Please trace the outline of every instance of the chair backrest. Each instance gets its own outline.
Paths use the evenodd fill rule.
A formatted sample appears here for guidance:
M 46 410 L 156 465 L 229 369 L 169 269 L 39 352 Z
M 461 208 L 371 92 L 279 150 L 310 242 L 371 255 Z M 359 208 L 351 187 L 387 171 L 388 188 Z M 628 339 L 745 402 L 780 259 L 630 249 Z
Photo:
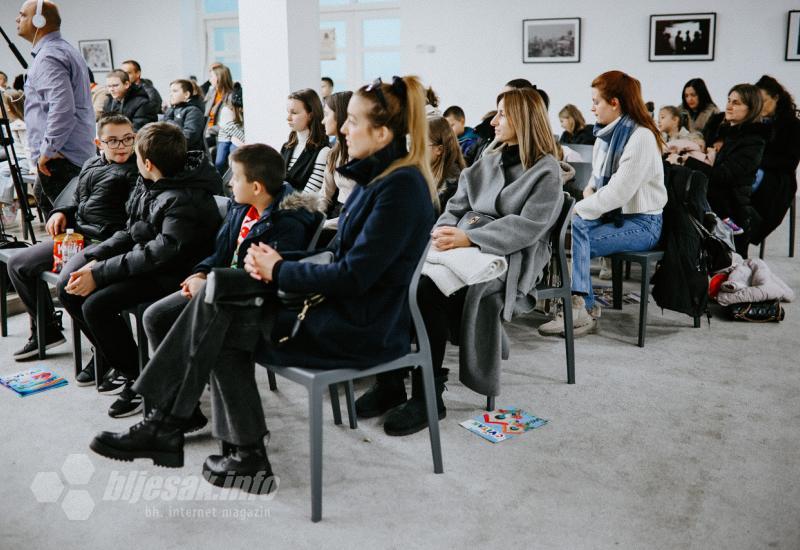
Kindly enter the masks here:
M 319 213 L 318 216 L 320 219 L 316 230 L 307 248 L 308 251 L 312 251 L 315 250 L 317 243 L 324 228 L 324 225 L 326 221 L 326 217 L 323 213 Z
M 220 217 L 224 220 L 227 214 L 228 208 L 231 200 L 223 196 L 216 195 L 214 196 L 220 215 Z
M 430 346 L 424 322 L 419 307 L 417 299 L 417 292 L 421 274 L 431 243 L 430 238 L 420 258 L 409 285 L 409 294 L 408 298 L 412 321 L 416 337 L 418 352 L 425 354 L 430 354 Z
M 576 162 L 569 165 L 574 168 L 576 172 L 574 180 L 574 186 L 581 191 L 586 188 L 592 176 L 592 162 Z
M 567 193 L 564 193 L 564 201 L 561 212 L 552 230 L 551 237 L 552 253 L 556 255 L 559 274 L 560 288 L 569 288 L 571 284 L 566 254 L 565 243 L 567 229 L 570 223 L 574 206 L 577 201 Z
M 581 161 L 591 163 L 592 159 L 593 149 L 594 145 L 580 144 L 568 144 L 567 146 L 573 150 L 581 156 Z

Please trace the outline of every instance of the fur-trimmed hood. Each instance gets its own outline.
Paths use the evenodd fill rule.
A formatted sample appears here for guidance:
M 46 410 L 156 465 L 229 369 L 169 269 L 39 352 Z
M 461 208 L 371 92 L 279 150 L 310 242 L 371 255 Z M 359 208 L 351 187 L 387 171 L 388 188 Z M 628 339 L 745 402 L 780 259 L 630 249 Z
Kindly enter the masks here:
M 322 197 L 315 193 L 307 193 L 294 191 L 291 185 L 285 184 L 283 196 L 278 204 L 278 210 L 298 210 L 303 209 L 312 213 L 323 212 L 324 208 Z

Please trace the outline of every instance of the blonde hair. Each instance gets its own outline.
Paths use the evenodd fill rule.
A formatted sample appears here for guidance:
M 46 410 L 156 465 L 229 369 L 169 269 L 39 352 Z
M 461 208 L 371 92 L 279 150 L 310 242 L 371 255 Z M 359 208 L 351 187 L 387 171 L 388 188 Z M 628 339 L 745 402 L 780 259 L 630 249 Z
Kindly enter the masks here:
M 432 117 L 428 119 L 429 137 L 429 142 L 433 145 L 442 147 L 442 154 L 431 162 L 431 166 L 432 174 L 438 189 L 443 183 L 447 176 L 447 172 L 451 166 L 456 165 L 460 170 L 464 169 L 466 165 L 456 137 L 447 119 L 440 117 Z
M 574 104 L 567 104 L 559 113 L 559 118 L 571 118 L 574 123 L 573 134 L 578 132 L 586 126 L 585 120 L 579 109 Z
M 548 120 L 547 112 L 544 102 L 538 92 L 532 89 L 514 89 L 502 93 L 497 96 L 497 103 L 503 100 L 506 113 L 512 127 L 515 131 L 519 147 L 521 163 L 525 169 L 530 168 L 544 156 L 549 154 L 558 159 L 558 148 Z
M 415 167 L 420 171 L 427 183 L 432 203 L 438 208 L 438 193 L 430 166 L 430 157 L 428 145 L 428 124 L 425 110 L 426 98 L 426 89 L 417 76 L 405 76 L 396 80 L 393 84 L 381 83 L 379 88 L 384 100 L 383 104 L 374 86 L 363 86 L 355 94 L 368 100 L 373 104 L 368 114 L 371 124 L 376 128 L 384 126 L 391 130 L 396 140 L 408 135 L 408 154 L 392 162 L 377 178 L 384 177 L 396 170 L 406 167 Z

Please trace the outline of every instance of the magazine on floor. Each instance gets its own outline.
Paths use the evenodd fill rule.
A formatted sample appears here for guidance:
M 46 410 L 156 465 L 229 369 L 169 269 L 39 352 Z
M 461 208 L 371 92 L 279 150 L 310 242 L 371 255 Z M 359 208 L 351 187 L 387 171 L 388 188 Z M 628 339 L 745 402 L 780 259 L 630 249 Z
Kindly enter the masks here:
M 7 387 L 17 393 L 20 397 L 24 397 L 50 389 L 59 387 L 67 384 L 67 380 L 57 374 L 50 371 L 39 368 L 32 368 L 11 375 L 0 378 L 0 384 Z
M 471 419 L 460 423 L 466 429 L 493 443 L 501 442 L 547 424 L 548 420 L 540 418 L 525 412 L 521 409 L 499 409 L 489 412 L 485 412 Z

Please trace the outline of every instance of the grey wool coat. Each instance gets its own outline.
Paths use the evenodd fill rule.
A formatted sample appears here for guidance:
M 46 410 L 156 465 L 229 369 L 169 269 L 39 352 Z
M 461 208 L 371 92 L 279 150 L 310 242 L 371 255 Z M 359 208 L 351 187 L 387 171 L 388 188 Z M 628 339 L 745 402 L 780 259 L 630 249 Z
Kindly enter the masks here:
M 527 170 L 520 164 L 504 171 L 500 151 L 486 154 L 476 163 L 462 172 L 457 190 L 435 225 L 455 226 L 465 213 L 473 211 L 497 218 L 481 227 L 466 230 L 468 237 L 482 252 L 506 257 L 509 267 L 505 276 L 489 282 L 470 286 L 467 291 L 458 337 L 460 360 L 460 381 L 474 391 L 487 396 L 499 395 L 501 360 L 508 357 L 507 344 L 502 322 L 511 320 L 513 315 L 532 311 L 536 300 L 535 288 L 551 256 L 550 233 L 559 216 L 564 200 L 558 160 L 549 154 Z

